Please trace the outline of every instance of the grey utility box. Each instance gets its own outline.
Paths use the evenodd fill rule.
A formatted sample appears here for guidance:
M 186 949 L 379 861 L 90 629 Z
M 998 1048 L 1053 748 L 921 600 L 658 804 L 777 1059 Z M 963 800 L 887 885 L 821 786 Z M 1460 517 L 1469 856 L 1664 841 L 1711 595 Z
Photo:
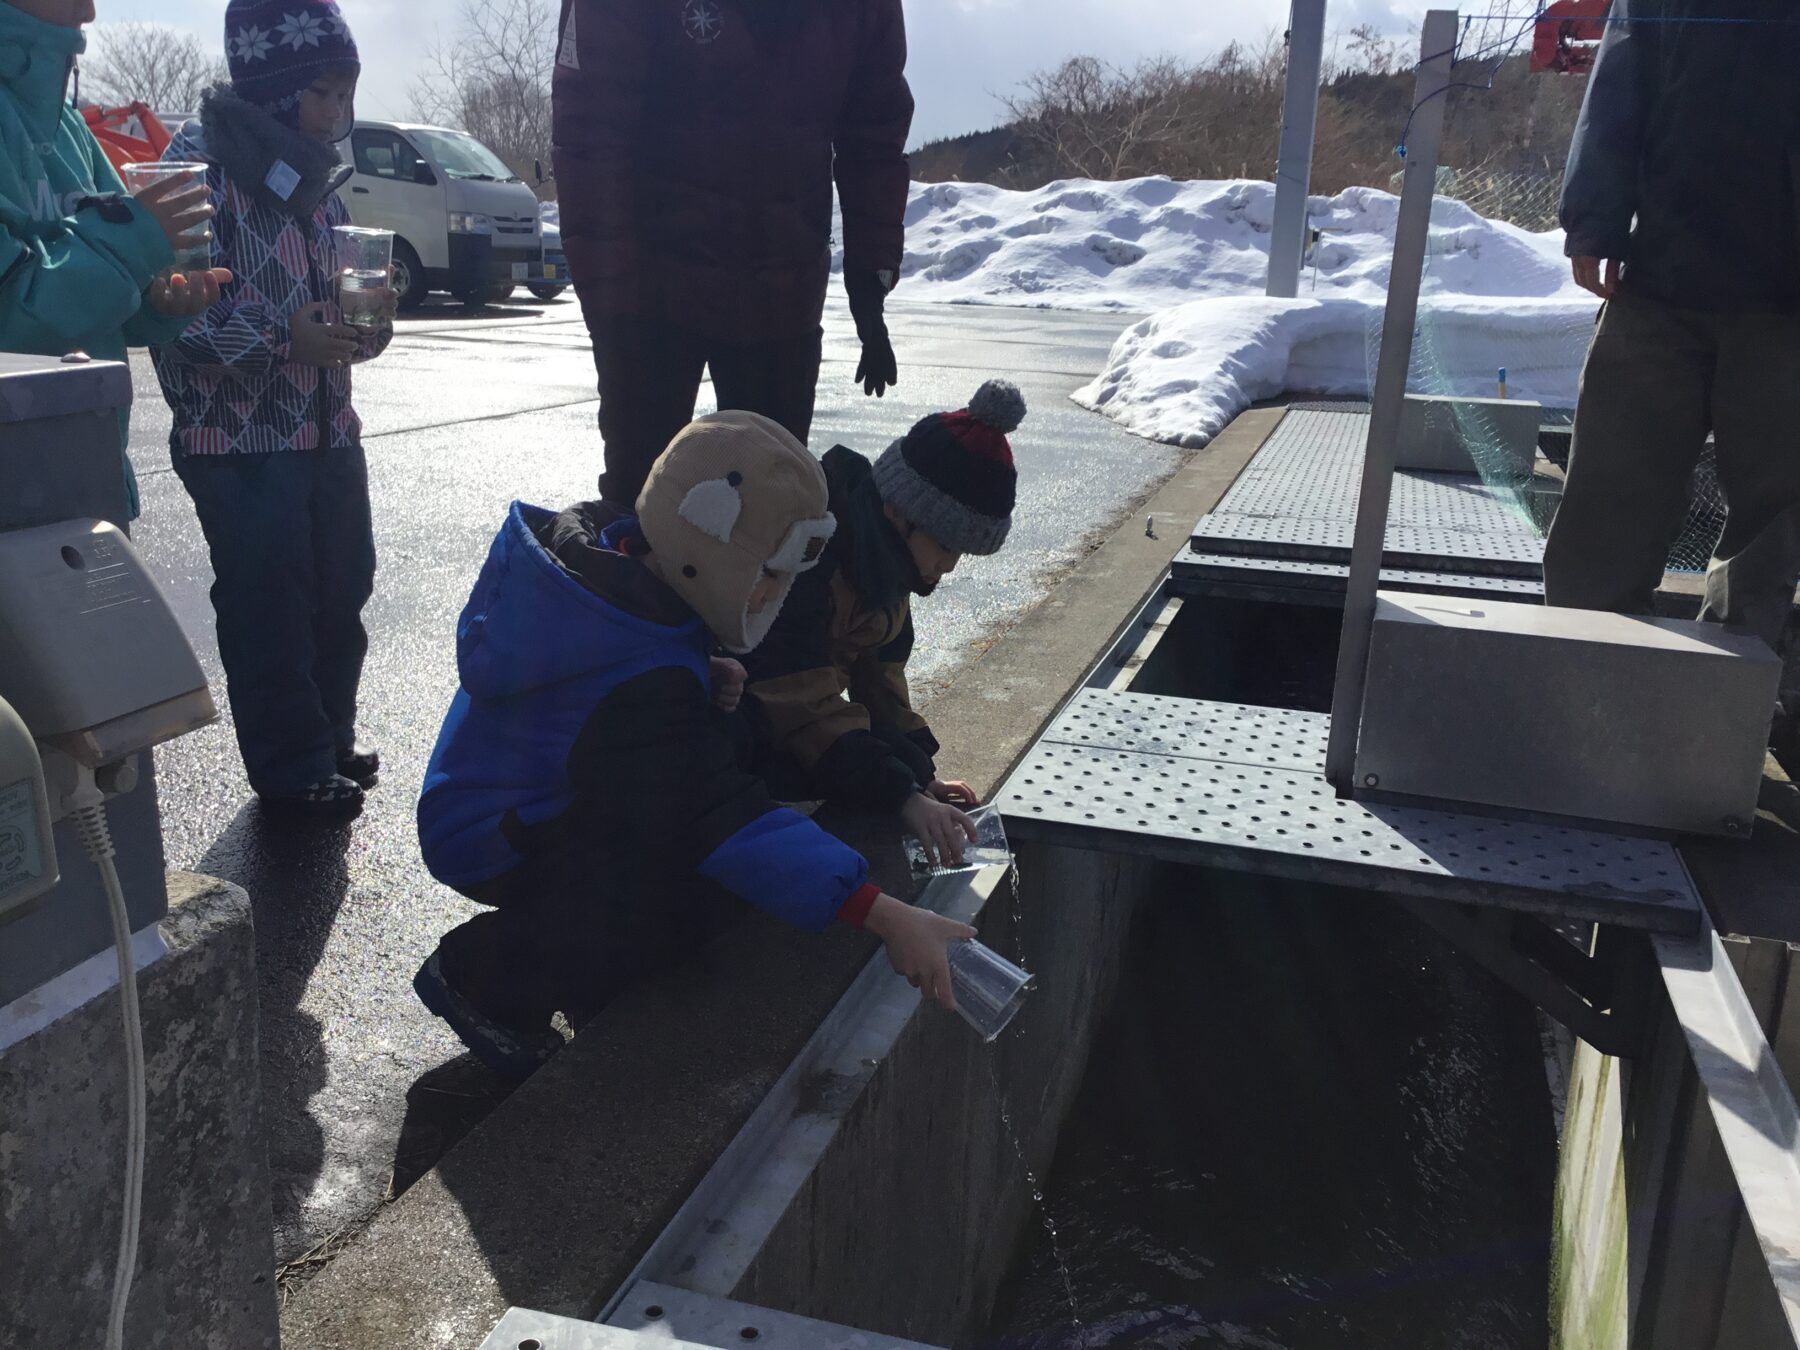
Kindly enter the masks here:
M 1542 408 L 1536 401 L 1449 397 L 1407 394 L 1404 399 L 1396 461 L 1396 469 L 1477 474 L 1506 481 L 1523 481 L 1531 476 L 1536 459 Z
M 1753 822 L 1782 664 L 1762 641 L 1699 622 L 1650 619 L 1524 604 L 1383 592 L 1378 596 L 1356 760 L 1357 791 L 1477 805 L 1678 833 L 1746 836 Z
M 0 533 L 80 519 L 100 519 L 124 529 L 128 524 L 119 416 L 132 400 L 129 368 L 118 362 L 69 362 L 52 357 L 0 354 Z M 54 835 L 62 878 L 57 887 L 27 909 L 9 911 L 0 927 L 0 1008 L 113 944 L 106 898 L 97 870 L 87 858 L 73 820 L 58 823 Z M 158 921 L 167 911 L 164 861 L 152 754 L 140 754 L 138 786 L 109 803 L 108 817 L 133 932 Z
M 127 497 L 119 445 L 121 412 L 132 404 L 130 371 L 122 362 L 76 361 L 0 352 L 0 530 L 39 525 L 70 518 L 97 518 L 126 527 Z

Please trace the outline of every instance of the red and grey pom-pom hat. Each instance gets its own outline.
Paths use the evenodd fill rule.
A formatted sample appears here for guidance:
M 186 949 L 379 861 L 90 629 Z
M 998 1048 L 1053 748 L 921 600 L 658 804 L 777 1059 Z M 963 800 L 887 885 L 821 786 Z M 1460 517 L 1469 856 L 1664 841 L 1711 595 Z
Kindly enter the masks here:
M 998 379 L 984 382 L 965 410 L 927 415 L 876 459 L 873 478 L 882 500 L 951 551 L 978 556 L 997 553 L 1008 535 L 1015 499 L 1017 475 L 1007 435 L 1020 424 L 1027 408 L 1016 385 Z

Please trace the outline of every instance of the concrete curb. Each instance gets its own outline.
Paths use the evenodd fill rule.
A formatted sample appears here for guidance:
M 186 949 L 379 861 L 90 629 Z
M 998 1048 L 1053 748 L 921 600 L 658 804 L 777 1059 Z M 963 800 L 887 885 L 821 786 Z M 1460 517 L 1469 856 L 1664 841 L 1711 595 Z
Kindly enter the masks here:
M 873 939 L 847 930 L 804 936 L 758 916 L 727 938 L 729 957 L 632 989 L 456 1146 L 435 1169 L 380 1214 L 348 1249 L 301 1289 L 283 1315 L 283 1343 L 291 1350 L 421 1350 L 479 1344 L 512 1304 L 577 1318 L 592 1318 L 868 960 Z M 1065 580 L 930 706 L 946 768 L 988 795 L 1158 582 L 1195 520 L 1214 505 L 1280 419 L 1280 408 L 1249 411 L 1176 472 Z M 907 870 L 890 820 L 820 818 L 870 859 L 873 878 L 897 894 L 908 892 Z

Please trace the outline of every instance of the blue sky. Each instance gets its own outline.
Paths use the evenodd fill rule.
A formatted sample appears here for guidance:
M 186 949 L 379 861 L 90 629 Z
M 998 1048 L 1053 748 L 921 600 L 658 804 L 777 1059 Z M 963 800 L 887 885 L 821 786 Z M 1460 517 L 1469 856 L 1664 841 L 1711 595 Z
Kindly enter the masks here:
M 1255 41 L 1286 25 L 1287 0 L 906 0 L 910 51 L 908 72 L 918 101 L 915 141 L 988 127 L 1001 120 L 996 95 L 1012 89 L 1026 74 L 1075 54 L 1093 54 L 1121 64 L 1163 52 L 1202 58 L 1233 40 Z M 340 0 L 364 55 L 365 71 L 358 107 L 362 116 L 397 117 L 410 112 L 407 94 L 425 45 L 420 36 L 439 24 L 453 29 L 459 0 Z M 144 19 L 169 23 L 216 43 L 222 32 L 223 0 L 97 0 L 101 19 Z M 1327 25 L 1343 31 L 1366 21 L 1388 31 L 1403 32 L 1428 6 L 1424 0 L 1333 0 Z M 727 5 L 754 0 L 720 0 Z

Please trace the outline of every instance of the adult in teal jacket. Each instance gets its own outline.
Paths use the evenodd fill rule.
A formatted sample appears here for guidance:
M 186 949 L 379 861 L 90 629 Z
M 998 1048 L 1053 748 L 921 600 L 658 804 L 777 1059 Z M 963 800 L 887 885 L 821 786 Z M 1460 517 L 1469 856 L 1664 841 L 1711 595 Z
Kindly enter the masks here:
M 93 0 L 0 0 L 0 350 L 55 357 L 81 350 L 96 358 L 125 360 L 128 347 L 169 343 L 218 298 L 219 272 L 159 280 L 173 261 L 175 244 L 204 240 L 210 209 L 203 183 L 164 185 L 130 197 L 67 93 L 77 57 L 86 47 L 80 25 L 94 19 Z M 131 515 L 137 515 L 136 487 L 127 458 L 125 467 Z M 127 443 L 127 425 L 121 416 L 121 452 Z

